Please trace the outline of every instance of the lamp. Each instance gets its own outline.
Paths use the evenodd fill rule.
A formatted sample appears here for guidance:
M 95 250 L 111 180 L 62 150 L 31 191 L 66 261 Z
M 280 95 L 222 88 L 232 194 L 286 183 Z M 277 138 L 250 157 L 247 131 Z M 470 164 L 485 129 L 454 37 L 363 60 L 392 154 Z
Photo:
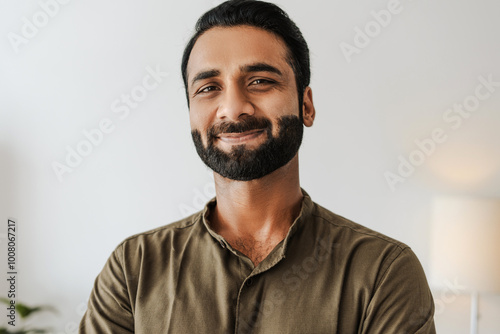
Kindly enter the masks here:
M 432 210 L 431 257 L 431 281 L 434 286 L 442 287 L 445 281 L 457 281 L 471 293 L 471 334 L 477 334 L 479 292 L 500 292 L 500 199 L 485 199 L 461 197 L 442 196 L 434 198 Z

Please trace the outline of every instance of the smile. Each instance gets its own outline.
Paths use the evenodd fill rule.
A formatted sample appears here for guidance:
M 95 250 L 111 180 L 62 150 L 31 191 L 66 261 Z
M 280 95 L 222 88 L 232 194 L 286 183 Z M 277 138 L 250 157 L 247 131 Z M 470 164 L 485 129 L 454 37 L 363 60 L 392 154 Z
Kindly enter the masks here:
M 218 136 L 219 139 L 223 142 L 231 144 L 238 144 L 254 139 L 258 137 L 264 133 L 264 129 L 256 129 L 258 130 L 245 131 L 247 132 L 239 133 L 223 133 Z

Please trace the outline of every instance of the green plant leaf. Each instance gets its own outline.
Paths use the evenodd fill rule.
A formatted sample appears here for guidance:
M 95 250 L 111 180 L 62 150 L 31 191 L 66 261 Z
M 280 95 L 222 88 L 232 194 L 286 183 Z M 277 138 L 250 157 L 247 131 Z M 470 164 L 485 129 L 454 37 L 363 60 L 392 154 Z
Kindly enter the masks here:
M 10 300 L 6 298 L 2 297 L 0 297 L 0 302 L 4 303 L 5 304 L 10 305 Z M 0 334 L 2 334 L 2 332 L 0 332 Z M 3 331 L 3 328 L 2 329 Z
M 50 311 L 56 313 L 57 313 L 57 310 L 51 306 L 46 305 L 33 307 L 30 307 L 22 303 L 16 302 L 15 305 L 16 310 L 22 320 L 23 319 L 29 316 L 34 313 L 42 311 Z M 0 302 L 10 305 L 10 300 L 6 298 L 0 298 Z M 0 334 L 4 334 L 1 331 Z
M 24 304 L 20 303 L 16 303 L 16 310 L 20 316 L 21 318 L 25 318 L 36 312 L 45 311 L 57 312 L 53 307 L 49 306 L 42 306 L 30 307 Z
M 18 331 L 13 332 L 8 330 L 7 328 L 0 328 L 0 334 L 40 334 L 49 333 L 49 330 L 45 329 L 22 329 Z

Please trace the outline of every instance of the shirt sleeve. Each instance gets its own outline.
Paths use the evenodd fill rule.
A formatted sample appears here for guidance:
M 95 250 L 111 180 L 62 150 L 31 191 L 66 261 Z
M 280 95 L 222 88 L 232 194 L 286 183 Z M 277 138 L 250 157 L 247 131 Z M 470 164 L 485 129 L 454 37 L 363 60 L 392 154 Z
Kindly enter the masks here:
M 368 306 L 361 333 L 366 334 L 384 333 L 401 334 L 435 334 L 434 315 L 434 302 L 424 272 L 418 259 L 410 248 L 405 248 L 389 265 L 381 277 L 370 302 Z
M 96 278 L 88 303 L 88 308 L 80 323 L 79 334 L 96 333 L 102 334 L 107 333 L 119 334 L 134 333 L 134 319 L 122 264 L 122 249 L 120 245 L 111 255 L 100 274 Z

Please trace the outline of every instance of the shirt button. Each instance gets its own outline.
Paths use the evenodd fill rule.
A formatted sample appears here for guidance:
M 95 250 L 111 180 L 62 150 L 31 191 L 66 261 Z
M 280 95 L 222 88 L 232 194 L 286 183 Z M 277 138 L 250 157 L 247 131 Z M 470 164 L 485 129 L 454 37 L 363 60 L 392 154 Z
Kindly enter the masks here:
M 253 284 L 253 280 L 251 278 L 249 279 L 245 282 L 245 284 L 248 288 L 249 287 Z

